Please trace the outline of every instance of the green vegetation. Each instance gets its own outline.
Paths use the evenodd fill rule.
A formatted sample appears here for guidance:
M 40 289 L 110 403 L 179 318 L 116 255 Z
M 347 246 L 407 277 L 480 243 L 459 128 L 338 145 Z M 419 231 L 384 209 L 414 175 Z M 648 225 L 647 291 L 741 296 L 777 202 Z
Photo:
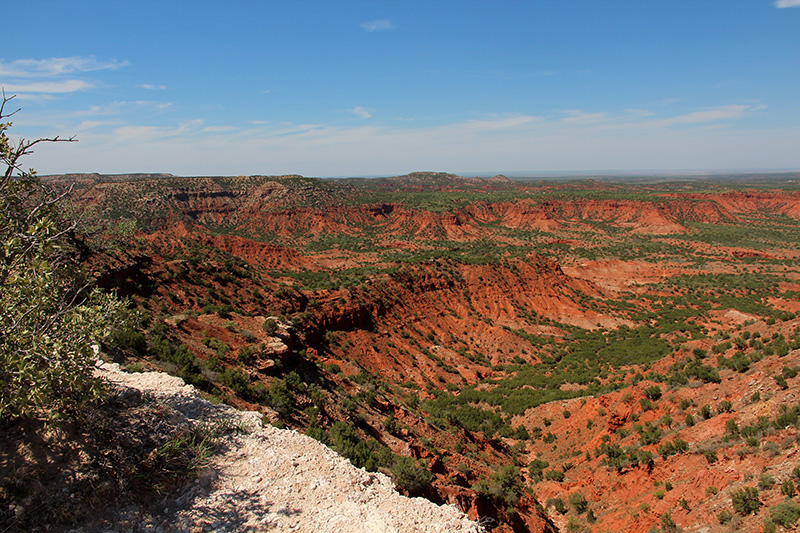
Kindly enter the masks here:
M 45 415 L 53 419 L 76 413 L 87 403 L 101 397 L 103 385 L 92 375 L 96 356 L 92 346 L 110 339 L 113 328 L 125 329 L 127 312 L 124 303 L 95 289 L 81 268 L 77 226 L 68 216 L 63 195 L 54 195 L 44 188 L 34 172 L 19 172 L 22 157 L 31 152 L 32 147 L 45 139 L 13 142 L 6 133 L 11 123 L 0 123 L 0 157 L 5 168 L 0 178 L 0 291 L 0 367 L 0 426 L 14 419 Z M 10 100 L 4 98 L 0 108 L 0 122 L 8 116 L 3 108 Z
M 754 487 L 746 487 L 746 488 L 738 490 L 732 493 L 731 500 L 734 510 L 740 515 L 745 516 L 757 512 L 761 504 L 759 498 L 758 490 Z

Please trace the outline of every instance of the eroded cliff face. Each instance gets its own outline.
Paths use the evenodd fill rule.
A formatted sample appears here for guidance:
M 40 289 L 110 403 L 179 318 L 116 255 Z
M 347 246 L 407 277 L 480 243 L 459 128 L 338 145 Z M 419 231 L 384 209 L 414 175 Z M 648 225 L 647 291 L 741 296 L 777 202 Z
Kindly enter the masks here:
M 779 446 L 781 453 L 753 452 L 743 437 L 724 439 L 728 419 L 743 427 L 797 400 L 773 378 L 800 360 L 797 346 L 780 356 L 749 344 L 711 351 L 735 332 L 792 340 L 798 330 L 799 252 L 789 239 L 753 249 L 727 234 L 774 211 L 785 231 L 799 215 L 800 195 L 793 193 L 650 194 L 650 199 L 586 198 L 587 191 L 610 196 L 609 188 L 594 183 L 571 198 L 559 188 L 557 197 L 531 198 L 532 187 L 517 190 L 518 198 L 487 199 L 491 185 L 451 178 L 438 189 L 449 193 L 467 184 L 471 195 L 429 198 L 423 174 L 404 190 L 425 192 L 421 198 L 352 201 L 353 185 L 334 190 L 298 177 L 181 181 L 179 189 L 139 185 L 141 196 L 121 208 L 111 199 L 132 192 L 119 183 L 91 185 L 81 194 L 98 209 L 141 217 L 140 231 L 121 249 L 92 259 L 97 278 L 149 312 L 158 332 L 193 353 L 197 384 L 239 406 L 260 411 L 278 423 L 325 435 L 336 423 L 345 423 L 395 454 L 421 461 L 433 475 L 427 488 L 415 489 L 434 501 L 455 503 L 473 519 L 490 517 L 501 531 L 540 531 L 591 523 L 587 511 L 568 502 L 574 492 L 587 499 L 598 528 L 647 531 L 667 513 L 682 527 L 714 522 L 718 513 L 730 507 L 730 496 L 765 468 L 782 483 L 797 451 L 793 425 L 760 437 L 758 450 Z M 705 381 L 682 370 L 693 365 L 695 348 L 708 356 L 702 365 L 720 369 L 720 381 Z M 631 447 L 653 454 L 648 460 L 609 463 L 608 450 L 617 445 L 627 458 Z M 533 395 L 517 406 L 499 392 L 509 381 Z M 733 370 L 716 359 L 736 357 L 741 350 L 751 362 L 746 371 Z M 773 300 L 754 289 L 768 273 L 775 280 Z M 657 426 L 659 441 L 641 444 L 642 431 Z M 616 341 L 624 343 L 624 355 L 612 360 L 605 355 Z M 646 409 L 641 402 L 653 385 L 662 395 Z M 293 395 L 290 408 L 270 391 L 283 387 Z M 673 454 L 661 446 L 683 439 L 689 448 Z M 697 232 L 710 225 L 724 229 L 723 239 Z M 778 500 L 777 488 L 763 497 L 767 506 Z M 770 324 L 767 307 L 786 316 Z M 753 302 L 740 310 L 729 296 Z M 637 357 L 655 345 L 659 357 Z M 516 486 L 502 472 L 514 472 L 522 485 Z M 576 352 L 586 359 L 564 366 Z M 581 343 L 592 343 L 594 352 L 581 352 Z M 534 463 L 546 461 L 549 478 Z M 730 410 L 718 412 L 722 401 L 731 401 Z M 384 185 L 394 193 L 398 183 Z

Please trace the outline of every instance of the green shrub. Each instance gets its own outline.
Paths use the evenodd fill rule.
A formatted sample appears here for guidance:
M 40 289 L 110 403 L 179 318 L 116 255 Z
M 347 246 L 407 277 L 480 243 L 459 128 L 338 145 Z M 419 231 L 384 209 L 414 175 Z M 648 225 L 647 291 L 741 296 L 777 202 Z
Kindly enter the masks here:
M 423 489 L 429 485 L 433 478 L 433 474 L 417 461 L 410 457 L 402 456 L 394 456 L 393 464 L 389 468 L 390 474 L 398 489 L 411 494 L 417 494 L 423 491 Z
M 262 325 L 262 329 L 268 336 L 272 336 L 276 333 L 278 325 L 275 319 L 271 318 L 267 318 Z
M 766 473 L 762 473 L 759 477 L 758 483 L 757 485 L 758 489 L 762 491 L 771 489 L 775 484 L 775 480 L 770 474 Z
M 588 500 L 579 492 L 575 492 L 570 495 L 569 498 L 570 503 L 572 504 L 578 514 L 583 514 L 588 510 L 589 504 Z
M 0 158 L 6 168 L 0 170 L 0 322 L 0 425 L 15 419 L 46 415 L 49 419 L 60 418 L 80 412 L 82 406 L 103 396 L 106 388 L 93 374 L 96 358 L 92 345 L 109 341 L 113 330 L 124 331 L 128 329 L 130 315 L 122 301 L 95 289 L 81 266 L 81 250 L 86 245 L 75 236 L 79 229 L 77 223 L 69 219 L 64 197 L 54 197 L 42 185 L 35 173 L 22 171 L 21 157 L 31 152 L 31 147 L 44 140 L 28 141 L 22 138 L 15 142 L 5 134 L 12 124 L 2 120 L 7 117 L 0 105 Z M 140 338 L 131 338 L 134 347 L 141 348 Z M 3 95 L 2 105 L 9 100 Z
M 551 498 L 547 500 L 546 504 L 548 507 L 552 507 L 560 514 L 566 514 L 568 510 L 566 505 L 561 498 Z
M 787 500 L 770 508 L 770 518 L 772 522 L 785 528 L 790 528 L 795 524 L 800 516 L 800 506 L 792 500 Z
M 782 369 L 782 376 L 786 379 L 790 379 L 795 377 L 798 375 L 798 371 L 795 367 L 784 366 Z
M 760 505 L 758 490 L 754 487 L 748 487 L 736 491 L 731 495 L 731 499 L 734 510 L 740 515 L 745 516 L 757 512 Z
M 708 463 L 711 464 L 715 463 L 718 459 L 716 454 L 713 450 L 707 449 L 701 452 L 704 456 Z
M 661 515 L 660 522 L 661 528 L 663 532 L 670 533 L 678 533 L 678 528 L 676 524 L 669 513 L 664 513 L 666 514 Z
M 506 465 L 501 467 L 487 480 L 485 479 L 480 482 L 476 488 L 480 492 L 493 498 L 501 500 L 507 505 L 512 506 L 518 502 L 522 487 L 522 481 L 519 470 L 515 465 Z
M 537 458 L 532 461 L 529 466 L 529 475 L 536 480 L 541 480 L 543 477 L 543 470 L 549 466 L 548 462 Z
M 662 394 L 661 389 L 656 385 L 648 387 L 643 391 L 647 399 L 653 401 L 657 401 L 661 398 Z
M 793 498 L 796 492 L 796 488 L 794 482 L 790 479 L 781 484 L 781 493 L 789 498 Z

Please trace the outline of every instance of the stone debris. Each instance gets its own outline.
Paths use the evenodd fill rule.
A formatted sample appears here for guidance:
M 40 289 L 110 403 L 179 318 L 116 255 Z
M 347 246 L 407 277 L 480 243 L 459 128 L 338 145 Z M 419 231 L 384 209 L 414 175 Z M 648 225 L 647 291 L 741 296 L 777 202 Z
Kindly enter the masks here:
M 439 506 L 423 498 L 407 498 L 396 491 L 390 478 L 381 473 L 372 473 L 358 468 L 322 444 L 293 430 L 284 430 L 262 424 L 259 413 L 238 411 L 226 405 L 215 405 L 201 398 L 192 386 L 187 385 L 179 378 L 156 372 L 125 373 L 115 364 L 102 363 L 97 372 L 122 389 L 135 389 L 167 405 L 189 424 L 225 423 L 244 430 L 223 436 L 221 451 L 210 459 L 210 463 L 193 481 L 149 510 L 131 506 L 118 510 L 100 526 L 92 527 L 91 531 L 204 532 L 241 531 L 391 533 L 418 532 L 422 533 L 479 532 L 483 530 L 453 505 Z

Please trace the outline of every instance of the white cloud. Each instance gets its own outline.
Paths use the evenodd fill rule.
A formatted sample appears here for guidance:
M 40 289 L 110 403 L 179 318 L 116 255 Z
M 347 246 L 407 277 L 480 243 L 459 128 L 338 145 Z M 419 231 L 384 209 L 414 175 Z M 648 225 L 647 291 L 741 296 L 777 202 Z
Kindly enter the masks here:
M 165 90 L 167 86 L 158 84 L 159 85 L 149 84 L 142 84 L 137 86 L 137 87 L 149 90 Z
M 544 122 L 544 118 L 539 116 L 517 115 L 507 115 L 502 117 L 480 120 L 469 120 L 457 126 L 465 131 L 474 133 L 487 132 L 493 132 L 517 129 L 535 124 Z
M 5 76 L 19 78 L 54 77 L 78 73 L 120 68 L 128 65 L 127 61 L 120 62 L 115 60 L 103 62 L 97 60 L 94 56 L 82 57 L 75 57 L 38 59 L 21 59 L 6 63 L 0 59 L 0 75 Z
M 587 113 L 580 110 L 571 109 L 573 110 L 564 110 L 563 112 L 568 115 L 566 118 L 562 119 L 562 122 L 567 123 L 579 124 L 580 123 L 586 124 L 604 121 L 609 117 L 609 112 L 603 112 Z
M 390 174 L 425 168 L 454 171 L 637 169 L 800 167 L 796 147 L 800 140 L 800 128 L 769 131 L 752 131 L 734 128 L 736 122 L 765 107 L 757 104 L 746 105 L 734 104 L 668 115 L 643 109 L 627 109 L 620 112 L 571 110 L 550 116 L 500 114 L 424 128 L 392 121 L 392 126 L 343 120 L 341 124 L 295 123 L 253 121 L 243 126 L 219 124 L 210 126 L 200 121 L 158 123 L 126 122 L 120 117 L 97 117 L 93 116 L 75 117 L 75 124 L 53 131 L 52 121 L 42 122 L 43 132 L 23 132 L 30 137 L 66 132 L 79 134 L 80 144 L 63 147 L 53 145 L 38 153 L 36 167 L 43 173 L 94 171 L 109 173 L 162 171 L 182 175 L 297 173 L 312 176 Z
M 364 119 L 370 118 L 374 115 L 367 109 L 361 106 L 357 106 L 350 111 L 359 118 Z
M 394 25 L 391 20 L 387 19 L 380 19 L 378 20 L 374 20 L 362 23 L 361 26 L 365 31 L 369 32 L 384 31 L 394 29 Z
M 727 105 L 701 111 L 697 111 L 663 120 L 664 124 L 693 124 L 710 122 L 714 122 L 722 120 L 739 118 L 747 112 L 761 110 L 767 107 L 763 105 Z
M 800 7 L 800 0 L 777 0 L 774 4 L 776 8 L 783 8 Z
M 75 92 L 90 89 L 93 85 L 83 80 L 71 79 L 72 80 L 41 82 L 15 84 L 5 84 L 4 88 L 7 93 L 36 93 L 61 94 Z

